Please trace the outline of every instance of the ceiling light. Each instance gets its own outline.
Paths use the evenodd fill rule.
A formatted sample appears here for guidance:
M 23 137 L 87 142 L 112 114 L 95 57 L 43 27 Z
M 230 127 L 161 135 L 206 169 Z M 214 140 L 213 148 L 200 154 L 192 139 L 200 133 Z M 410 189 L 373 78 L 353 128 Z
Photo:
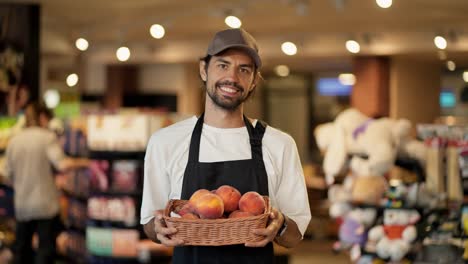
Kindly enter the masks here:
M 75 86 L 78 82 L 79 79 L 77 74 L 73 73 L 69 75 L 68 76 L 66 79 L 66 84 L 70 87 L 71 87 Z
M 281 47 L 282 51 L 287 55 L 289 55 L 291 56 L 296 54 L 297 52 L 297 47 L 294 43 L 290 42 L 284 42 Z
M 88 41 L 86 39 L 82 38 L 78 38 L 75 42 L 75 45 L 79 50 L 84 51 L 88 49 L 89 45 Z
M 122 47 L 121 47 L 116 51 L 116 55 L 118 60 L 124 62 L 122 61 L 127 61 L 130 57 L 131 54 L 129 48 L 124 46 Z
M 434 43 L 436 47 L 443 50 L 444 48 L 445 50 L 447 46 L 447 42 L 445 38 L 441 36 L 436 36 L 434 39 Z
M 454 71 L 456 69 L 456 65 L 454 61 L 450 60 L 446 62 L 447 69 L 450 71 Z
M 230 15 L 225 18 L 225 24 L 232 28 L 240 28 L 242 24 L 241 20 L 238 17 Z
M 290 71 L 289 67 L 285 65 L 279 65 L 275 67 L 275 73 L 279 76 L 283 77 L 287 77 L 289 75 Z
M 350 73 L 341 73 L 343 74 L 339 74 L 338 78 L 340 83 L 343 85 L 346 85 L 351 86 L 355 84 L 356 80 L 356 78 L 354 74 Z
M 392 3 L 392 0 L 376 0 L 377 5 L 380 7 L 385 9 L 386 8 L 387 8 L 391 7 Z
M 60 102 L 60 95 L 58 91 L 54 89 L 50 89 L 44 92 L 43 98 L 46 105 L 49 109 L 55 108 Z
M 464 71 L 463 74 L 463 80 L 468 83 L 468 71 Z
M 163 38 L 165 34 L 165 30 L 163 26 L 159 24 L 153 24 L 150 28 L 150 33 L 153 38 L 159 39 Z
M 360 51 L 360 45 L 357 41 L 353 40 L 350 40 L 346 41 L 346 48 L 349 52 L 354 53 L 359 53 Z

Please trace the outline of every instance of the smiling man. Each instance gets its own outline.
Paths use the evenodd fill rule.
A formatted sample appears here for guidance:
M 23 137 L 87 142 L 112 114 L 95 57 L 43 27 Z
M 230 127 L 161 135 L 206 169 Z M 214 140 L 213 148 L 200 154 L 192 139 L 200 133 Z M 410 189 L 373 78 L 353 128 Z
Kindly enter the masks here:
M 284 247 L 292 247 L 300 242 L 311 218 L 303 172 L 296 145 L 291 136 L 256 119 L 250 119 L 244 116 L 243 105 L 255 89 L 260 78 L 260 69 L 262 65 L 255 39 L 243 29 L 228 29 L 217 33 L 207 49 L 207 55 L 200 60 L 199 70 L 206 89 L 206 97 L 204 113 L 199 117 L 193 117 L 158 131 L 151 137 L 146 151 L 143 194 L 141 213 L 141 222 L 148 237 L 154 241 L 169 246 L 175 246 L 172 263 L 273 263 L 273 240 Z M 164 209 L 169 199 L 181 199 L 188 200 L 193 193 L 202 188 L 210 190 L 216 189 L 222 185 L 231 185 L 243 194 L 250 191 L 255 191 L 270 198 L 272 210 L 267 227 L 253 231 L 264 238 L 261 241 L 229 246 L 185 246 L 184 242 L 170 236 L 179 231 L 166 226 L 162 217 Z

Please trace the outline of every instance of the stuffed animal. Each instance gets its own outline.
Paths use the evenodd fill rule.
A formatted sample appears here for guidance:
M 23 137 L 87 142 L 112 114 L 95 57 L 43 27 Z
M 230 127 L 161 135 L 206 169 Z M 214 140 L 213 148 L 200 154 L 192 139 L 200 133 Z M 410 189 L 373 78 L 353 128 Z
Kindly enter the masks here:
M 332 218 L 337 218 L 345 214 L 349 209 L 349 204 L 367 205 L 374 206 L 379 206 L 382 202 L 384 195 L 388 188 L 387 180 L 383 177 L 359 177 L 351 174 L 344 178 L 343 184 L 334 184 L 329 187 L 328 194 L 328 199 L 330 203 L 329 213 Z
M 423 143 L 410 138 L 411 123 L 405 119 L 396 119 L 385 118 L 373 119 L 363 114 L 356 109 L 350 108 L 340 113 L 333 122 L 320 125 L 315 129 L 314 133 L 316 140 L 318 146 L 324 154 L 323 167 L 328 185 L 332 184 L 337 175 L 350 169 L 357 175 L 362 176 L 381 176 L 387 173 L 394 164 L 397 156 L 405 156 L 415 159 L 424 164 L 426 156 L 426 148 Z M 367 159 L 360 157 L 365 155 Z
M 336 250 L 350 249 L 352 247 L 356 245 L 360 247 L 364 246 L 367 240 L 367 236 L 368 230 L 374 221 L 376 217 L 376 208 L 361 208 L 357 207 L 350 210 L 343 218 L 343 220 L 339 228 L 339 242 L 335 243 L 334 248 Z
M 366 247 L 370 250 L 375 249 L 375 253 L 381 258 L 385 259 L 389 259 L 392 261 L 399 261 L 405 257 L 411 248 L 412 242 L 416 239 L 417 235 L 416 227 L 414 225 L 419 220 L 420 216 L 416 210 L 411 209 L 385 209 L 384 214 L 383 225 L 379 225 L 371 228 L 368 234 L 368 242 Z

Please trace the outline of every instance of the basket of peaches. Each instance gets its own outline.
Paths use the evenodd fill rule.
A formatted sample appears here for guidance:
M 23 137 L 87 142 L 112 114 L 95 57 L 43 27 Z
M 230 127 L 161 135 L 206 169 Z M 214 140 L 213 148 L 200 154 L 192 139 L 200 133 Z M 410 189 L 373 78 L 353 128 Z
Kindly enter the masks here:
M 247 242 L 257 242 L 263 239 L 263 237 L 252 233 L 251 230 L 266 227 L 271 209 L 268 197 L 253 191 L 247 192 L 242 195 L 236 188 L 228 185 L 224 185 L 214 190 L 200 189 L 193 193 L 189 200 L 170 200 L 165 208 L 164 219 L 168 227 L 173 227 L 178 230 L 174 237 L 184 240 L 186 245 L 194 245 L 215 246 L 239 244 L 243 244 Z

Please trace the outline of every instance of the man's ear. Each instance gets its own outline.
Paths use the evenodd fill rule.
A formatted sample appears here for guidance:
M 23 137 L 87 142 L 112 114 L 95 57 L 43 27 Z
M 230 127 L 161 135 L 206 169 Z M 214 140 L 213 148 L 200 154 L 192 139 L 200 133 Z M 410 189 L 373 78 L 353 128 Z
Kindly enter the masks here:
M 199 70 L 201 79 L 206 82 L 207 80 L 207 74 L 205 68 L 206 62 L 204 61 L 200 61 L 199 66 Z
M 253 91 L 257 85 L 258 83 L 258 81 L 260 77 L 258 73 L 256 73 L 256 74 L 253 81 L 252 85 L 250 87 L 250 91 Z

